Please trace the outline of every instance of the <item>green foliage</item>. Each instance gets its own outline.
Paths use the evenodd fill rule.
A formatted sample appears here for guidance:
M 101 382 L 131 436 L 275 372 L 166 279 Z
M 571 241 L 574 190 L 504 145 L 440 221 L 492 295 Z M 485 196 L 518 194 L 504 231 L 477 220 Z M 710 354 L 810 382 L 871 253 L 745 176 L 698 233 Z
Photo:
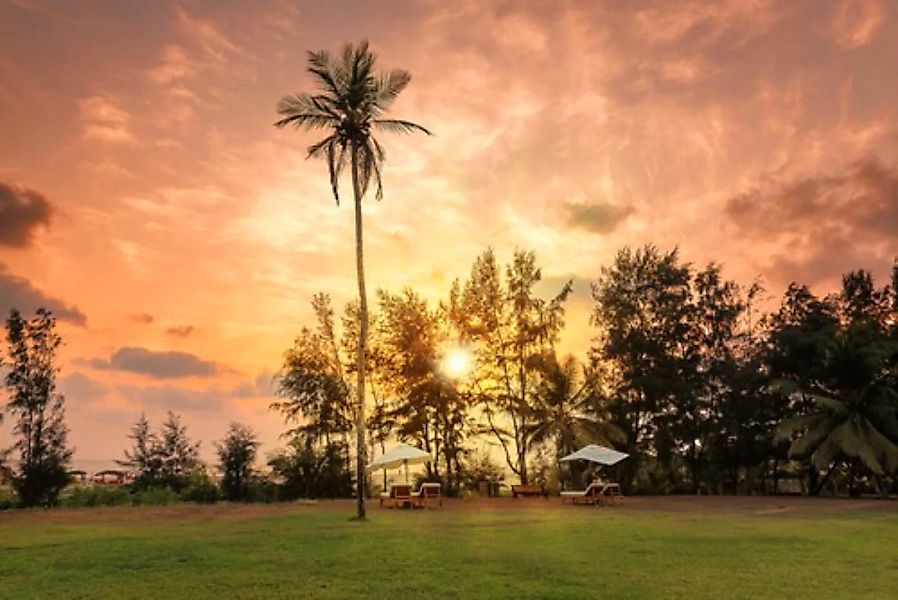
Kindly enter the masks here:
M 281 498 L 281 494 L 280 487 L 277 482 L 270 477 L 257 476 L 252 479 L 249 484 L 247 500 L 251 502 L 269 503 L 278 502 Z
M 863 270 L 844 275 L 841 294 L 820 300 L 803 287 L 791 286 L 781 309 L 773 318 L 775 328 L 771 336 L 771 375 L 776 378 L 773 388 L 788 406 L 791 413 L 778 427 L 778 439 L 789 442 L 789 456 L 807 462 L 812 493 L 818 493 L 843 463 L 846 467 L 849 492 L 854 495 L 860 492 L 859 483 L 866 473 L 874 478 L 875 487 L 883 494 L 888 489 L 884 476 L 898 472 L 898 374 L 895 360 L 898 355 L 898 340 L 893 325 L 896 315 L 891 288 L 876 289 L 872 277 Z
M 311 439 L 296 435 L 290 442 L 288 448 L 271 457 L 268 462 L 274 476 L 279 482 L 278 499 L 283 500 L 292 500 L 300 498 L 323 498 L 346 497 L 352 493 L 353 482 L 345 460 L 346 448 L 343 444 L 334 442 L 323 447 L 316 446 Z
M 181 500 L 204 504 L 210 504 L 218 502 L 222 497 L 222 493 L 218 486 L 209 476 L 204 468 L 197 468 L 189 477 L 185 487 L 181 490 L 180 495 Z
M 145 415 L 142 413 L 137 423 L 133 426 L 129 439 L 133 440 L 133 449 L 125 452 L 125 460 L 117 461 L 121 466 L 129 467 L 134 470 L 136 474 L 133 488 L 137 490 L 145 489 L 160 485 L 163 459 L 158 438 L 150 429 L 150 424 Z
M 0 485 L 0 510 L 6 510 L 16 508 L 21 504 L 19 498 L 14 489 Z
M 166 506 L 180 502 L 181 498 L 176 491 L 169 487 L 154 487 L 136 491 L 133 496 L 134 500 L 134 504 L 144 506 Z
M 458 334 L 473 350 L 475 367 L 466 390 L 481 419 L 474 432 L 488 434 L 499 444 L 509 469 L 524 482 L 528 481 L 528 457 L 532 441 L 530 433 L 538 420 L 535 408 L 539 383 L 543 376 L 542 367 L 547 359 L 554 355 L 555 345 L 564 326 L 565 304 L 572 291 L 572 282 L 567 281 L 553 297 L 545 298 L 536 293 L 543 277 L 533 252 L 516 250 L 511 263 L 501 270 L 492 250 L 488 250 L 476 259 L 466 283 L 455 282 L 451 289 L 447 309 L 449 321 Z
M 391 433 L 402 440 L 409 440 L 432 455 L 435 461 L 427 464 L 427 475 L 430 480 L 444 482 L 444 493 L 456 489 L 463 442 L 468 431 L 468 400 L 441 370 L 440 362 L 450 336 L 443 311 L 430 309 L 427 302 L 411 289 L 399 295 L 379 291 L 379 311 L 371 345 L 377 359 L 374 375 L 380 390 L 388 400 L 380 407 L 386 422 L 391 423 Z
M 343 362 L 338 349 L 334 318 L 329 296 L 323 293 L 315 295 L 312 304 L 318 323 L 316 329 L 303 328 L 291 349 L 287 351 L 282 368 L 276 377 L 278 400 L 270 407 L 282 413 L 287 422 L 296 425 L 288 434 L 299 434 L 310 436 L 320 442 L 327 442 L 331 438 L 352 431 L 352 406 L 350 394 L 351 386 L 344 376 Z
M 384 159 L 384 150 L 373 134 L 376 130 L 393 133 L 430 132 L 422 126 L 401 119 L 389 119 L 382 117 L 410 81 L 410 74 L 403 70 L 395 69 L 383 74 L 375 72 L 376 56 L 370 50 L 366 40 L 354 47 L 348 44 L 337 58 L 324 50 L 308 53 L 308 71 L 320 89 L 317 94 L 298 93 L 281 99 L 277 109 L 282 118 L 274 124 L 278 127 L 290 126 L 312 130 L 327 130 L 328 136 L 308 147 L 308 157 L 324 159 L 327 164 L 334 196 L 339 204 L 339 178 L 348 161 L 352 164 L 354 181 L 364 195 L 373 178 L 376 185 L 376 195 L 379 200 L 382 195 L 381 171 Z
M 471 491 L 478 491 L 481 482 L 498 483 L 504 482 L 505 474 L 503 466 L 492 459 L 488 453 L 479 453 L 469 456 L 462 466 L 462 488 Z
M 199 442 L 191 442 L 179 416 L 169 410 L 167 419 L 158 433 L 153 433 L 146 418 L 143 414 L 133 428 L 129 438 L 134 441 L 132 450 L 125 452 L 125 459 L 118 463 L 136 471 L 134 490 L 143 490 L 155 487 L 169 487 L 178 492 L 186 486 L 191 475 L 199 465 Z
M 635 457 L 625 463 L 625 489 L 629 489 L 640 469 L 641 456 L 654 456 L 672 467 L 677 457 L 685 456 L 695 492 L 701 486 L 701 469 L 708 461 L 707 452 L 713 443 L 723 405 L 733 397 L 737 372 L 735 355 L 738 338 L 737 325 L 746 305 L 736 284 L 722 280 L 717 266 L 712 264 L 697 273 L 690 265 L 682 263 L 676 250 L 663 254 L 651 245 L 634 251 L 628 248 L 619 252 L 612 266 L 602 270 L 602 275 L 592 289 L 594 304 L 592 321 L 600 330 L 591 352 L 596 369 L 604 369 L 610 400 L 606 406 L 613 421 L 626 435 L 628 452 Z
M 250 499 L 254 476 L 253 467 L 260 443 L 254 432 L 247 426 L 236 423 L 232 423 L 223 441 L 217 445 L 217 452 L 219 460 L 219 469 L 222 475 L 221 486 L 221 491 L 224 498 L 231 501 L 246 501 Z
M 23 506 L 54 506 L 61 491 L 69 482 L 68 467 L 72 453 L 67 444 L 68 429 L 65 425 L 65 399 L 56 389 L 56 357 L 63 340 L 56 332 L 56 321 L 50 312 L 40 308 L 33 319 L 25 318 L 13 308 L 7 321 L 8 358 L 5 362 L 6 370 L 4 382 L 9 397 L 7 409 L 17 420 L 13 430 L 17 438 L 14 447 L 18 454 L 18 463 L 13 473 L 12 482 Z
M 627 440 L 619 427 L 609 421 L 606 414 L 607 399 L 603 396 L 595 370 L 583 368 L 572 355 L 559 362 L 553 354 L 544 358 L 540 367 L 542 376 L 537 385 L 533 409 L 535 417 L 528 429 L 531 443 L 538 447 L 543 455 L 536 463 L 540 472 L 533 480 L 554 489 L 559 483 L 559 475 L 569 485 L 579 485 L 580 475 L 585 465 L 581 463 L 569 463 L 559 470 L 557 465 L 560 458 L 587 444 L 596 443 L 612 447 Z M 547 454 L 545 445 L 551 446 L 552 452 Z
M 134 500 L 131 493 L 127 488 L 115 486 L 99 486 L 73 486 L 67 489 L 60 497 L 60 505 L 66 507 L 86 507 L 131 505 Z

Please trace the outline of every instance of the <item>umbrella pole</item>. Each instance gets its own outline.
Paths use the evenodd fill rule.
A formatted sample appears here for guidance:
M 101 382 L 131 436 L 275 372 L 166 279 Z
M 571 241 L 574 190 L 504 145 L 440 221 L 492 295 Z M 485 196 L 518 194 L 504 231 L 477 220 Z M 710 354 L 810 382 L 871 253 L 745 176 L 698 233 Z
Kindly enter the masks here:
M 407 485 L 408 483 L 408 463 L 406 459 L 404 462 L 403 460 L 404 465 L 405 475 L 405 481 Z

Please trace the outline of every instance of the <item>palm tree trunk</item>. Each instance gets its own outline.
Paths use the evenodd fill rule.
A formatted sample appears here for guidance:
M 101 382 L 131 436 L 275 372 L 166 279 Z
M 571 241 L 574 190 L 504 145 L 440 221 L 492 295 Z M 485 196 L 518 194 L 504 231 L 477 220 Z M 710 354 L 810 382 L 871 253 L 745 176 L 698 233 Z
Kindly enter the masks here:
M 352 174 L 354 197 L 357 277 L 359 296 L 359 331 L 357 357 L 356 416 L 357 451 L 356 479 L 357 483 L 357 518 L 362 519 L 366 518 L 365 479 L 366 451 L 365 418 L 364 414 L 366 353 L 368 321 L 367 300 L 365 284 L 362 218 L 361 202 L 362 198 L 358 167 L 358 149 L 353 143 L 352 150 Z

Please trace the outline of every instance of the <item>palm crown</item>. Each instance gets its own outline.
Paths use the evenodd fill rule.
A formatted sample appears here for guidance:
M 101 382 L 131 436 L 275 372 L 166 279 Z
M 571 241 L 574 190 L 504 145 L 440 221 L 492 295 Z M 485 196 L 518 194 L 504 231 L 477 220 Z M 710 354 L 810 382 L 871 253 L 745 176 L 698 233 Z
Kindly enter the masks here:
M 894 352 L 893 344 L 878 345 L 871 342 L 862 330 L 852 329 L 835 340 L 829 349 L 829 370 L 837 375 L 831 382 L 813 384 L 810 396 L 814 405 L 807 413 L 782 421 L 777 432 L 777 440 L 792 440 L 790 455 L 800 458 L 810 457 L 819 468 L 826 468 L 833 462 L 844 457 L 858 460 L 875 474 L 894 473 L 898 468 L 898 414 L 895 410 L 898 394 L 895 387 L 896 372 L 892 356 Z M 796 386 L 788 382 L 778 382 L 778 386 L 785 391 L 796 391 Z
M 338 58 L 323 50 L 308 53 L 308 70 L 320 88 L 317 94 L 299 93 L 282 98 L 277 109 L 282 118 L 274 124 L 278 127 L 292 126 L 299 128 L 329 130 L 329 136 L 309 146 L 307 158 L 323 158 L 327 163 L 334 197 L 339 205 L 339 178 L 348 160 L 357 163 L 360 191 L 363 196 L 373 179 L 376 186 L 376 196 L 378 200 L 382 197 L 381 167 L 385 157 L 384 150 L 373 134 L 374 130 L 399 133 L 421 132 L 432 135 L 427 129 L 413 122 L 383 117 L 396 98 L 410 81 L 410 74 L 406 70 L 396 69 L 381 74 L 374 71 L 376 56 L 370 50 L 366 41 L 356 46 L 346 45 Z

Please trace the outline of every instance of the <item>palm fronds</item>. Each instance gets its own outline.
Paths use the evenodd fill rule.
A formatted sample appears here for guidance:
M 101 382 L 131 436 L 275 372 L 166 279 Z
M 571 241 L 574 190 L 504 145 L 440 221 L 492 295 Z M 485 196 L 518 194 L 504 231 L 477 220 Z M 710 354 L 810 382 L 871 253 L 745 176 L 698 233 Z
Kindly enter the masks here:
M 377 200 L 383 196 L 382 170 L 385 154 L 382 147 L 372 134 L 372 128 L 391 133 L 423 133 L 432 135 L 429 130 L 413 122 L 399 119 L 385 119 L 381 117 L 412 79 L 407 71 L 395 69 L 382 74 L 375 73 L 376 55 L 370 50 L 368 42 L 364 41 L 356 46 L 346 45 L 337 57 L 324 50 L 307 52 L 308 71 L 319 89 L 317 94 L 299 93 L 286 96 L 278 103 L 277 111 L 281 118 L 273 124 L 278 128 L 289 126 L 310 130 L 323 129 L 330 130 L 330 135 L 310 146 L 307 151 L 307 158 L 322 158 L 327 163 L 331 187 L 335 200 L 339 205 L 339 179 L 348 162 L 355 161 L 362 197 L 374 181 Z

